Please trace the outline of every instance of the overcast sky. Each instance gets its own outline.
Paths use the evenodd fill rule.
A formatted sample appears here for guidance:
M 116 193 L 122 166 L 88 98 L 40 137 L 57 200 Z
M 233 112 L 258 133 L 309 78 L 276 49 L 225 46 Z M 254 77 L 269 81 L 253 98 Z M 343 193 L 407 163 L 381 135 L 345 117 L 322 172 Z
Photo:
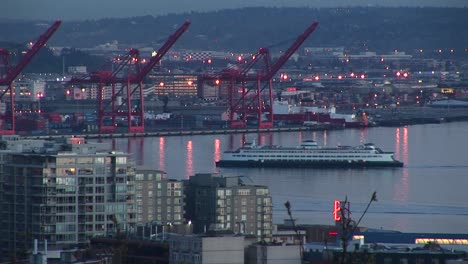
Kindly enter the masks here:
M 71 20 L 98 19 L 108 17 L 127 17 L 149 15 L 156 16 L 169 13 L 184 13 L 194 11 L 210 11 L 231 8 L 237 8 L 253 6 L 265 6 L 320 7 L 340 6 L 341 7 L 353 5 L 366 6 L 438 6 L 461 7 L 468 7 L 468 0 L 1 0 L 1 7 L 0 18 L 10 18 L 34 20 L 57 20 L 55 19 Z

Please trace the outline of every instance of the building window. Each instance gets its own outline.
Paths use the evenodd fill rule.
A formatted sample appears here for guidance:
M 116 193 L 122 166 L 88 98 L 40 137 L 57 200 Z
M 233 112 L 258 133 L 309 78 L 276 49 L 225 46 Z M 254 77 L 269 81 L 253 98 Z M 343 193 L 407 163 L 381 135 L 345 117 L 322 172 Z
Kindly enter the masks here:
M 117 157 L 116 160 L 116 164 L 126 164 L 127 162 L 127 158 L 125 157 Z
M 250 189 L 239 189 L 238 191 L 238 195 L 250 195 Z
M 242 206 L 246 206 L 247 204 L 247 199 L 246 198 L 242 198 L 241 200 L 241 204 Z
M 56 163 L 58 165 L 64 165 L 75 164 L 75 158 L 57 158 Z
M 144 180 L 144 174 L 136 174 L 135 177 L 136 180 Z
M 268 189 L 257 189 L 256 191 L 256 195 L 267 195 L 269 194 Z
M 225 194 L 224 190 L 218 190 L 217 193 L 218 197 L 223 198 Z

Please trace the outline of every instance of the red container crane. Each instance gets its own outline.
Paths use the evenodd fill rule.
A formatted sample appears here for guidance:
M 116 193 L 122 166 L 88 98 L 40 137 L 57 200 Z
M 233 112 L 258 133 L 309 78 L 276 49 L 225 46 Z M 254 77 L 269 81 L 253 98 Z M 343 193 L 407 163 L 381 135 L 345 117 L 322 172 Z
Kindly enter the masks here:
M 46 32 L 41 35 L 21 59 L 17 65 L 13 67 L 10 65 L 9 52 L 3 49 L 0 49 L 0 60 L 6 70 L 4 76 L 0 76 L 0 86 L 7 86 L 0 94 L 0 101 L 7 93 L 9 96 L 9 105 L 8 109 L 5 109 L 4 113 L 0 113 L 0 119 L 2 123 L 9 120 L 11 123 L 9 128 L 4 128 L 5 124 L 0 124 L 0 134 L 4 135 L 9 134 L 16 134 L 15 108 L 14 95 L 15 94 L 12 83 L 21 72 L 30 62 L 37 53 L 47 42 L 61 25 L 61 21 L 57 20 L 50 26 Z
M 228 91 L 228 108 L 227 112 L 229 121 L 230 128 L 246 128 L 248 117 L 252 117 L 257 120 L 259 128 L 269 128 L 273 127 L 273 98 L 272 85 L 271 81 L 273 77 L 309 36 L 314 32 L 318 25 L 318 22 L 313 22 L 295 41 L 274 64 L 271 64 L 270 54 L 268 48 L 260 48 L 257 54 L 252 57 L 252 61 L 241 69 L 226 69 L 218 73 L 206 74 L 201 76 L 201 83 L 207 80 L 215 81 L 217 86 L 227 81 Z M 263 61 L 263 68 L 252 69 L 260 61 Z M 268 120 L 263 120 L 264 113 L 269 113 Z M 235 117 L 239 115 L 239 120 Z
M 142 81 L 182 35 L 187 30 L 190 25 L 190 21 L 187 21 L 178 28 L 158 50 L 156 54 L 150 60 L 146 62 L 140 58 L 138 49 L 131 49 L 123 58 L 119 58 L 120 64 L 112 71 L 98 71 L 84 78 L 72 78 L 70 83 L 93 83 L 98 84 L 98 108 L 97 113 L 99 133 L 113 133 L 116 129 L 116 121 L 118 117 L 123 117 L 127 119 L 128 127 L 128 133 L 140 133 L 144 132 L 144 102 L 142 86 Z M 112 90 L 112 95 L 110 101 L 102 97 L 105 86 L 111 86 Z M 107 117 L 111 119 L 110 125 L 104 122 Z M 123 69 L 127 69 L 127 73 L 122 75 Z M 137 95 L 137 100 L 133 99 Z

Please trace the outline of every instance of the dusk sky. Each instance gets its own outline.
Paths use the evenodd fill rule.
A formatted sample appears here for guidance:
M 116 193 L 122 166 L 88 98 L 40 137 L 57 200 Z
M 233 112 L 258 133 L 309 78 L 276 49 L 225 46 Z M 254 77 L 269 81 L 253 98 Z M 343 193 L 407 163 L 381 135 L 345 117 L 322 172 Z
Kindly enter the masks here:
M 74 20 L 97 19 L 109 17 L 127 17 L 149 15 L 155 16 L 162 15 L 169 13 L 184 13 L 193 11 L 197 12 L 210 11 L 232 8 L 237 8 L 255 6 L 279 7 L 283 6 L 294 7 L 320 7 L 371 6 L 438 6 L 461 7 L 468 7 L 468 0 L 351 0 L 242 0 L 168 0 L 2 0 L 2 12 L 0 12 L 0 18 L 28 19 L 29 20 L 54 20 L 58 19 L 67 20 Z

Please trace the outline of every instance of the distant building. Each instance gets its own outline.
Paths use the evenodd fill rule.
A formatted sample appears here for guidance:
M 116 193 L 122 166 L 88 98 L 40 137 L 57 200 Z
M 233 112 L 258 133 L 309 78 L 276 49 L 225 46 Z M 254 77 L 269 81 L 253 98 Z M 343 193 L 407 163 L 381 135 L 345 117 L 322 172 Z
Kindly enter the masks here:
M 87 67 L 85 66 L 69 66 L 68 69 L 68 73 L 73 75 L 80 74 L 86 74 L 87 72 Z
M 69 138 L 56 141 L 38 140 L 25 140 L 15 136 L 3 136 L 1 141 L 2 149 L 0 153 L 1 166 L 0 177 L 0 190 L 2 194 L 0 202 L 0 249 L 2 256 L 10 256 L 30 251 L 33 245 L 33 239 L 39 239 L 40 248 L 44 247 L 43 243 L 47 240 L 48 254 L 59 254 L 62 249 L 87 246 L 91 237 L 111 235 L 134 228 L 136 219 L 133 212 L 134 178 L 134 168 L 126 153 L 111 151 L 110 144 L 96 143 L 86 143 L 83 138 Z
M 185 221 L 183 217 L 184 213 L 184 206 L 182 182 L 172 179 L 167 179 L 165 172 L 156 170 L 139 168 L 136 172 L 135 179 L 136 216 L 138 224 L 143 224 L 155 222 L 165 225 L 167 224 L 178 225 L 183 224 Z
M 154 85 L 154 94 L 158 96 L 170 95 L 173 96 L 190 96 L 192 97 L 197 96 L 197 76 L 192 74 L 174 74 L 168 75 L 154 74 L 150 74 L 148 77 Z
M 226 263 L 233 264 L 244 264 L 244 236 L 225 235 L 223 236 L 187 235 L 171 235 L 169 239 L 170 247 L 170 251 L 169 264 L 209 264 L 213 263 L 220 264 Z
M 278 263 L 285 264 L 301 264 L 301 251 L 299 245 L 279 244 L 267 244 L 257 243 L 249 246 L 246 251 L 246 264 L 274 264 Z
M 32 101 L 36 101 L 45 96 L 45 90 L 46 82 L 42 79 L 37 78 L 33 79 L 25 79 L 19 80 L 14 82 L 15 96 L 15 101 L 28 101 L 28 102 Z
M 193 229 L 194 233 L 202 233 L 208 230 L 230 230 L 235 233 L 253 235 L 259 240 L 270 241 L 272 232 L 272 202 L 268 187 L 264 186 L 250 185 L 243 183 L 240 177 L 224 177 L 218 174 L 196 174 L 186 181 L 185 187 L 186 201 L 186 219 L 191 220 L 193 224 Z

